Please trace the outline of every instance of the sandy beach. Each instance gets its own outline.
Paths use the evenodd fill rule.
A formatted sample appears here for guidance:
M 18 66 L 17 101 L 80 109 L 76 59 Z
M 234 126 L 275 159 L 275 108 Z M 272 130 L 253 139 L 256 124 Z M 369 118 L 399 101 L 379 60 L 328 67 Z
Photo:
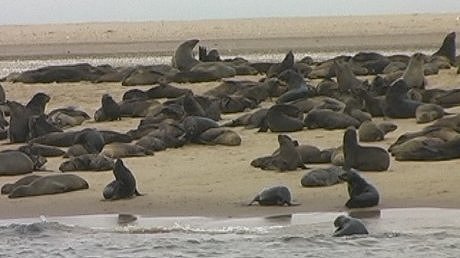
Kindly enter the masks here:
M 277 146 L 276 133 L 259 133 L 239 127 L 234 130 L 241 135 L 242 145 L 237 147 L 192 145 L 155 153 L 153 157 L 127 158 L 124 163 L 135 173 L 139 189 L 145 196 L 113 202 L 102 201 L 102 190 L 113 178 L 112 172 L 75 172 L 91 184 L 88 190 L 56 195 L 17 199 L 0 198 L 0 219 L 54 215 L 71 215 L 113 213 L 129 213 L 153 216 L 192 216 L 244 217 L 302 212 L 343 211 L 348 196 L 345 184 L 322 188 L 302 188 L 300 178 L 309 170 L 300 170 L 284 173 L 265 171 L 251 167 L 249 163 L 255 158 L 271 153 Z M 227 55 L 244 55 L 250 53 L 283 53 L 289 49 L 311 53 L 323 51 L 346 53 L 361 50 L 377 50 L 412 51 L 439 47 L 445 34 L 452 31 L 459 31 L 460 25 L 456 14 L 415 14 L 411 15 L 307 18 L 286 18 L 177 22 L 108 23 L 11 26 L 0 26 L 0 59 L 41 59 L 48 58 L 135 55 L 170 55 L 179 42 L 191 38 L 200 38 L 203 44 L 215 48 Z M 375 185 L 381 193 L 381 201 L 378 208 L 428 207 L 460 208 L 458 200 L 460 175 L 457 170 L 460 160 L 436 162 L 398 162 L 392 159 L 389 171 L 380 173 L 366 172 L 362 175 Z M 88 83 L 35 84 L 31 85 L 4 82 L 3 86 L 9 99 L 25 103 L 37 92 L 44 92 L 52 97 L 46 111 L 69 105 L 79 106 L 91 116 L 100 105 L 100 98 L 105 93 L 109 93 L 119 101 L 123 93 L 132 88 L 147 89 L 152 86 L 123 88 L 119 83 L 94 84 Z M 279 184 L 288 185 L 300 207 L 274 207 L 244 206 L 264 187 Z M 324 148 L 337 147 L 342 143 L 343 130 L 306 130 L 288 134 L 300 142 Z M 405 132 L 419 130 L 427 125 L 416 124 L 415 119 L 393 120 L 398 126 L 397 130 L 387 135 L 385 141 L 369 144 L 386 148 Z M 456 88 L 460 83 L 455 68 L 427 77 L 429 88 Z M 89 121 L 74 129 L 91 127 L 125 132 L 138 126 L 139 119 L 124 118 L 121 122 L 96 123 Z M 199 94 L 218 85 L 219 82 L 173 85 L 188 88 Z M 57 171 L 62 158 L 49 158 L 46 167 L 49 171 Z M 21 178 L 17 177 L 0 177 L 0 185 Z M 2 141 L 1 149 L 14 147 Z M 260 77 L 238 77 L 257 81 Z M 241 114 L 222 116 L 225 120 Z M 449 112 L 458 113 L 460 108 L 452 108 Z M 34 172 L 41 175 L 52 172 Z M 320 165 L 307 165 L 314 168 Z

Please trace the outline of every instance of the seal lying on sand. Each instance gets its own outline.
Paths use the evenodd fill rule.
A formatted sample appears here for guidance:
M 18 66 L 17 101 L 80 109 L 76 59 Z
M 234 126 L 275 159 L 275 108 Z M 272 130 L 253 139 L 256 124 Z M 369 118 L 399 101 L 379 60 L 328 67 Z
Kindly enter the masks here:
M 345 206 L 349 208 L 361 208 L 370 207 L 378 205 L 379 201 L 379 194 L 377 190 L 374 186 L 370 184 L 364 179 L 356 172 L 351 170 L 346 173 L 339 175 L 340 179 L 346 181 L 348 186 L 348 191 L 350 199 L 346 202 Z
M 307 169 L 303 163 L 299 152 L 297 151 L 296 146 L 297 145 L 289 136 L 285 135 L 278 135 L 279 148 L 279 152 L 273 155 L 259 158 L 256 159 L 251 162 L 251 166 L 258 167 L 264 170 L 277 170 L 282 172 L 295 170 L 299 167 L 305 169 Z
M 360 123 L 358 120 L 352 117 L 347 114 L 337 112 L 327 109 L 315 109 L 310 111 L 307 115 L 304 120 L 304 125 L 309 129 L 323 128 L 328 130 L 339 129 L 343 129 L 351 126 L 355 127 L 359 127 Z
M 327 168 L 320 168 L 314 169 L 303 176 L 301 180 L 301 185 L 305 187 L 313 187 L 328 186 L 337 184 L 343 182 L 338 176 L 345 172 L 341 167 L 337 166 L 332 166 Z
M 100 154 L 85 154 L 77 157 L 73 157 L 69 160 L 64 162 L 58 167 L 61 172 L 76 171 L 104 171 L 113 169 L 113 159 Z
M 262 190 L 257 196 L 256 194 L 255 198 L 247 205 L 251 205 L 255 202 L 257 202 L 262 206 L 275 206 L 273 205 L 283 206 L 286 204 L 289 206 L 296 205 L 300 205 L 298 204 L 292 203 L 291 196 L 291 194 L 289 190 L 286 186 L 275 186 L 273 187 Z
M 424 103 L 419 102 L 408 99 L 406 94 L 409 88 L 406 82 L 402 79 L 398 79 L 390 86 L 385 96 L 383 111 L 385 115 L 391 118 L 414 118 L 415 116 L 417 107 Z
M 35 170 L 40 168 L 44 163 L 38 160 L 36 161 L 32 160 L 28 155 L 20 151 L 12 150 L 9 150 L 0 152 L 0 175 L 7 175 L 9 176 L 30 173 Z
M 133 175 L 129 169 L 124 165 L 121 159 L 117 159 L 114 165 L 113 171 L 114 177 L 115 175 L 115 180 L 110 183 L 104 188 L 103 193 L 103 197 L 108 200 L 114 200 L 131 198 L 134 196 L 141 196 L 141 195 L 136 188 L 136 181 Z
M 12 190 L 18 186 L 23 185 L 27 185 L 34 181 L 35 180 L 42 177 L 43 176 L 33 175 L 28 175 L 30 176 L 25 176 L 18 180 L 14 183 L 7 183 L 2 186 L 1 190 L 1 194 L 9 194 Z
M 290 132 L 299 131 L 303 129 L 303 124 L 302 120 L 303 116 L 302 112 L 296 107 L 291 105 L 283 104 L 277 104 L 270 107 L 264 120 L 258 132 L 265 132 L 269 129 L 273 132 Z
M 377 124 L 375 122 L 369 121 L 364 121 L 360 126 L 358 130 L 359 137 L 359 141 L 363 142 L 367 142 L 382 141 L 387 133 L 391 132 L 397 129 L 397 125 L 389 122 L 385 122 Z
M 345 236 L 359 234 L 368 234 L 368 232 L 361 220 L 353 218 L 343 215 L 337 217 L 334 221 L 334 226 L 337 228 L 334 233 L 333 236 L 339 237 L 341 236 Z
M 30 184 L 20 185 L 16 187 L 9 193 L 8 198 L 15 198 L 33 196 L 52 194 L 61 193 L 79 190 L 88 189 L 89 187 L 88 183 L 82 178 L 78 176 L 70 174 L 62 174 L 58 175 L 50 175 L 41 177 L 29 183 Z
M 388 169 L 390 162 L 389 156 L 388 152 L 384 149 L 379 147 L 375 147 L 361 146 L 358 144 L 356 130 L 353 128 L 349 128 L 345 131 L 343 139 L 344 165 L 344 169 L 347 170 L 353 168 L 363 171 L 384 171 Z
M 446 114 L 441 106 L 436 104 L 424 104 L 417 107 L 415 115 L 416 115 L 416 122 L 419 123 L 428 123 L 443 117 Z

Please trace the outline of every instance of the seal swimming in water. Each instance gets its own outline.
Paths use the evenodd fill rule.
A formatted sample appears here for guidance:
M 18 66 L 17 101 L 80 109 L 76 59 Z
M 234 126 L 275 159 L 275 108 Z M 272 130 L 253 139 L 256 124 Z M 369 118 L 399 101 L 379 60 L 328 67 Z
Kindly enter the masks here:
M 291 196 L 291 194 L 289 190 L 286 186 L 276 186 L 268 188 L 267 188 L 263 190 L 258 194 L 255 197 L 248 205 L 249 206 L 253 204 L 254 202 L 258 202 L 260 206 L 283 206 L 286 204 L 289 206 L 296 205 L 300 205 L 298 204 L 292 203 Z
M 386 171 L 390 164 L 390 160 L 388 152 L 384 149 L 379 147 L 361 146 L 358 143 L 357 138 L 357 134 L 355 128 L 349 127 L 345 132 L 343 138 L 344 167 L 345 170 L 349 170 L 350 168 L 354 168 L 363 171 Z
M 61 193 L 79 190 L 88 189 L 89 187 L 88 183 L 82 178 L 76 175 L 68 174 L 61 174 L 59 175 L 51 175 L 45 176 L 38 178 L 30 183 L 26 185 L 20 185 L 16 187 L 9 193 L 8 198 L 15 198 L 33 196 L 52 194 Z
M 107 200 L 114 200 L 131 198 L 134 196 L 141 196 L 141 195 L 136 188 L 136 181 L 132 173 L 123 163 L 122 159 L 117 159 L 114 165 L 113 169 L 113 173 L 116 179 L 110 183 L 104 188 L 103 193 L 103 197 Z
M 356 172 L 352 170 L 346 172 L 348 173 L 344 173 L 339 176 L 341 179 L 347 182 L 347 187 L 350 199 L 346 202 L 345 206 L 349 208 L 359 208 L 372 207 L 378 205 L 379 201 L 379 194 L 377 190 L 374 186 L 370 184 L 364 179 Z
M 337 228 L 334 233 L 333 236 L 338 237 L 342 236 L 346 236 L 358 234 L 368 234 L 368 232 L 361 220 L 353 218 L 348 216 L 343 215 L 339 215 L 334 221 L 334 226 Z

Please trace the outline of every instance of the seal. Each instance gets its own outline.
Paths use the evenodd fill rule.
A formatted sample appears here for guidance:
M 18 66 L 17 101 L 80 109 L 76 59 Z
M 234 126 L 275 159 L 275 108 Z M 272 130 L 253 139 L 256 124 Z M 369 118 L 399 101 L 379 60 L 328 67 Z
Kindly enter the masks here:
M 64 161 L 59 167 L 60 172 L 77 171 L 104 171 L 113 169 L 113 159 L 100 154 L 85 154 L 75 157 L 71 157 L 69 161 Z
M 339 177 L 340 174 L 344 173 L 344 171 L 341 167 L 337 166 L 329 166 L 331 167 L 314 169 L 306 174 L 301 178 L 301 185 L 304 187 L 320 187 L 333 185 L 343 182 Z
M 241 137 L 235 132 L 231 130 L 224 128 L 221 127 L 217 128 L 211 128 L 205 131 L 198 136 L 198 142 L 202 144 L 213 145 L 236 146 L 240 145 L 241 143 Z
M 138 157 L 150 155 L 154 155 L 153 151 L 146 149 L 143 147 L 139 145 L 128 143 L 111 143 L 113 144 L 108 144 L 104 146 L 103 151 L 102 149 L 101 154 L 107 156 L 111 158 L 115 158 L 120 159 L 118 158 L 133 157 Z
M 292 51 L 289 51 L 284 58 L 281 63 L 279 63 L 271 65 L 267 72 L 267 77 L 269 78 L 277 76 L 287 69 L 292 69 L 294 65 L 294 56 Z
M 343 113 L 335 112 L 331 110 L 325 109 L 314 109 L 309 112 L 306 116 L 304 120 L 304 126 L 310 129 L 323 128 L 329 130 L 339 129 L 343 129 L 351 126 L 356 127 L 360 127 L 360 122 L 356 119 L 347 114 Z
M 302 121 L 303 117 L 303 113 L 296 107 L 292 105 L 286 104 L 276 104 L 270 107 L 264 120 L 258 132 L 265 132 L 269 129 L 273 132 L 290 132 L 301 131 L 304 126 Z
M 131 198 L 135 196 L 141 196 L 141 195 L 136 188 L 136 181 L 132 173 L 123 163 L 122 159 L 116 159 L 113 169 L 113 173 L 116 179 L 110 183 L 104 188 L 103 193 L 103 197 L 107 200 L 114 200 Z
M 103 136 L 102 133 L 95 129 L 87 128 L 86 128 L 76 135 L 73 142 L 74 145 L 79 144 L 81 144 L 85 150 L 89 153 L 100 153 L 103 148 L 105 144 L 105 141 Z
M 193 142 L 197 140 L 200 135 L 207 130 L 211 128 L 217 128 L 220 126 L 213 120 L 205 117 L 195 116 L 189 116 L 184 119 L 182 123 L 185 130 L 187 139 L 188 139 Z
M 386 122 L 378 124 L 372 121 L 364 121 L 360 126 L 358 130 L 359 140 L 359 141 L 364 142 L 368 142 L 383 141 L 384 138 L 387 133 L 393 131 L 397 129 L 397 125 L 394 124 L 389 122 Z
M 54 125 L 59 127 L 60 128 L 66 128 L 73 127 L 79 125 L 80 125 L 85 121 L 90 119 L 90 117 L 86 112 L 79 110 L 78 110 L 74 107 L 68 107 L 64 108 L 60 108 L 52 110 L 48 115 L 48 119 L 46 119 Z
M 188 71 L 194 66 L 200 63 L 200 61 L 196 60 L 192 52 L 194 47 L 198 44 L 199 40 L 197 39 L 192 39 L 184 42 L 179 45 L 175 51 L 172 60 L 172 67 L 179 69 L 181 71 Z
M 63 132 L 63 130 L 49 122 L 48 121 L 45 114 L 40 114 L 42 115 L 33 115 L 29 117 L 28 125 L 29 131 L 28 139 L 31 139 L 39 137 L 45 135 L 49 133 L 58 132 Z
M 340 175 L 339 178 L 347 182 L 348 188 L 348 192 L 350 199 L 346 202 L 345 206 L 349 208 L 359 208 L 372 207 L 378 205 L 379 201 L 379 194 L 377 190 L 374 186 L 370 184 L 357 173 L 353 170 L 350 170 L 345 173 Z
M 30 110 L 25 107 L 21 104 L 15 101 L 6 101 L 7 105 L 10 111 L 10 124 L 8 129 L 8 133 L 11 143 L 18 143 L 27 142 L 29 135 L 29 119 L 32 114 Z
M 357 78 L 350 67 L 348 63 L 341 60 L 334 60 L 333 66 L 337 79 L 338 88 L 340 92 L 345 93 L 343 92 L 348 92 L 353 89 L 361 87 L 361 86 L 363 82 Z
M 334 225 L 336 228 L 335 233 L 334 231 L 333 236 L 337 237 L 353 235 L 358 234 L 368 234 L 368 232 L 361 220 L 353 218 L 348 216 L 343 215 L 339 215 L 334 221 Z
M 298 205 L 300 204 L 293 203 L 291 199 L 291 194 L 289 189 L 285 186 L 275 186 L 273 187 L 267 188 L 263 190 L 258 194 L 254 197 L 254 199 L 247 205 L 249 206 L 253 204 L 254 202 L 258 202 L 260 206 L 282 206 L 287 205 L 289 206 Z
M 450 62 L 451 66 L 456 64 L 456 45 L 455 41 L 456 37 L 456 33 L 455 32 L 451 32 L 446 35 L 441 46 L 432 56 L 443 56 L 447 58 Z
M 45 157 L 56 157 L 63 156 L 66 152 L 54 146 L 50 146 L 34 143 L 29 143 L 26 145 L 20 146 L 18 150 L 25 153 L 30 153 L 34 155 L 37 155 Z
M 272 155 L 259 158 L 256 159 L 251 162 L 251 166 L 258 167 L 264 170 L 277 170 L 281 172 L 288 171 L 296 170 L 297 168 L 301 168 L 306 169 L 301 156 L 296 148 L 298 144 L 294 141 L 287 135 L 280 134 L 278 137 L 279 149 Z
M 384 171 L 388 170 L 390 163 L 390 158 L 388 152 L 384 149 L 379 147 L 361 146 L 358 143 L 357 138 L 357 134 L 355 128 L 346 128 L 343 138 L 344 167 L 345 171 L 354 168 L 363 171 Z
M 402 77 L 403 80 L 405 81 L 409 88 L 425 89 L 424 64 L 424 55 L 420 53 L 414 53 L 411 57 L 408 65 Z
M 418 106 L 422 105 L 422 102 L 415 101 L 408 99 L 406 92 L 410 89 L 409 88 L 405 80 L 401 79 L 398 79 L 390 86 L 386 94 L 384 103 L 383 108 L 384 115 L 390 118 L 415 118 L 416 110 Z
M 35 169 L 35 165 L 33 160 L 26 154 L 20 151 L 7 150 L 9 151 L 0 152 L 0 175 L 5 175 L 9 176 L 30 173 Z
M 423 104 L 419 106 L 418 106 L 415 113 L 416 121 L 418 123 L 428 123 L 441 118 L 446 114 L 444 110 L 440 105 L 434 104 Z
M 15 188 L 20 185 L 27 185 L 39 178 L 41 178 L 41 176 L 35 175 L 28 175 L 30 176 L 25 176 L 21 178 L 14 183 L 7 183 L 2 186 L 1 190 L 1 194 L 8 194 Z
M 79 190 L 88 189 L 89 187 L 88 183 L 82 178 L 76 175 L 68 174 L 61 174 L 59 175 L 51 175 L 45 176 L 38 178 L 30 183 L 26 185 L 21 185 L 16 187 L 9 193 L 8 198 L 15 198 L 33 196 L 62 193 Z
M 120 120 L 121 118 L 120 106 L 117 104 L 109 94 L 104 94 L 101 100 L 103 117 L 105 118 L 104 120 L 112 121 L 116 120 Z
M 40 92 L 36 94 L 35 94 L 29 102 L 27 103 L 26 108 L 30 110 L 32 115 L 43 115 L 45 111 L 46 107 L 46 104 L 49 102 L 50 98 L 47 94 Z
M 283 94 L 275 101 L 279 104 L 288 102 L 304 98 L 316 96 L 316 92 L 312 85 L 306 83 L 301 75 L 292 69 L 288 69 L 279 74 L 279 79 L 286 82 L 288 86 L 288 91 Z

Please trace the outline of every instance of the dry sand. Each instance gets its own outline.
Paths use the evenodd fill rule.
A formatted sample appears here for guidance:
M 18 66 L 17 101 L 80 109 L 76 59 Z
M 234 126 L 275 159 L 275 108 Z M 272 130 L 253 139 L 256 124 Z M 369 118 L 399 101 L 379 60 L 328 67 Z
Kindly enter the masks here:
M 263 171 L 249 166 L 252 159 L 272 152 L 277 146 L 276 134 L 235 128 L 242 138 L 242 145 L 236 147 L 191 145 L 155 153 L 154 157 L 131 158 L 125 159 L 125 163 L 135 174 L 139 189 L 145 196 L 114 202 L 102 201 L 102 189 L 114 178 L 111 172 L 77 172 L 91 184 L 89 190 L 56 195 L 17 199 L 0 198 L 0 218 L 33 217 L 41 215 L 65 215 L 111 213 L 130 213 L 157 216 L 183 216 L 190 215 L 213 216 L 250 216 L 313 211 L 342 211 L 348 196 L 345 184 L 322 188 L 301 188 L 300 179 L 307 170 L 282 173 Z M 421 42 L 426 48 L 439 45 L 444 34 L 457 28 L 456 15 L 421 15 L 357 17 L 266 19 L 231 21 L 167 22 L 129 24 L 121 23 L 24 26 L 1 26 L 0 50 L 3 56 L 9 55 L 4 49 L 29 49 L 23 57 L 30 57 L 29 53 L 36 55 L 60 55 L 59 51 L 53 52 L 50 46 L 83 47 L 85 54 L 108 54 L 99 48 L 98 44 L 129 45 L 154 40 L 161 42 L 175 42 L 192 37 L 208 40 L 229 39 L 232 43 L 242 39 L 267 47 L 265 51 L 282 51 L 282 47 L 264 45 L 268 39 L 283 43 L 289 48 L 289 43 L 298 44 L 293 35 L 308 39 L 323 38 L 329 42 L 328 47 L 338 50 L 350 51 L 354 49 L 343 48 L 340 42 L 345 37 L 354 38 L 353 48 L 366 47 L 367 41 L 378 42 L 380 37 L 407 37 L 411 31 L 415 37 L 427 37 L 429 43 Z M 382 196 L 379 208 L 402 207 L 446 207 L 459 208 L 458 198 L 460 194 L 458 160 L 435 162 L 397 162 L 392 159 L 389 171 L 380 173 L 365 172 L 364 176 L 378 188 Z M 8 98 L 26 103 L 34 93 L 42 91 L 52 96 L 47 111 L 67 105 L 76 105 L 91 114 L 99 107 L 102 94 L 109 92 L 116 99 L 120 99 L 126 88 L 117 83 L 98 84 L 84 83 L 42 84 L 32 85 L 3 83 Z M 247 207 L 243 205 L 252 199 L 263 187 L 281 184 L 289 186 L 299 207 Z M 315 145 L 321 148 L 335 147 L 341 144 L 343 131 L 307 130 L 289 134 L 302 143 Z M 453 88 L 460 84 L 460 78 L 453 69 L 443 71 L 438 75 L 427 77 L 430 87 Z M 414 119 L 394 120 L 399 126 L 398 130 L 389 134 L 385 141 L 375 144 L 386 148 L 403 132 L 419 130 L 424 125 L 417 125 Z M 137 126 L 139 119 L 125 119 L 120 122 L 95 123 L 89 121 L 82 126 L 109 129 L 124 132 Z M 219 82 L 179 85 L 192 89 L 199 94 L 220 83 Z M 50 158 L 46 166 L 56 172 L 62 158 Z M 391 41 L 380 42 L 383 49 L 397 49 Z M 20 177 L 0 177 L 0 184 L 13 181 Z M 107 38 L 99 37 L 102 32 L 112 30 Z M 244 52 L 245 46 L 234 45 L 235 49 Z M 153 53 L 164 51 L 160 47 L 149 51 Z M 175 46 L 168 45 L 167 52 L 171 52 Z M 122 54 L 121 47 L 112 54 Z M 255 80 L 259 77 L 240 77 Z M 405 44 L 401 39 L 394 44 Z M 457 114 L 460 109 L 450 109 Z M 12 147 L 3 144 L 2 149 Z M 417 46 L 408 44 L 409 49 Z M 70 35 L 69 44 L 65 38 Z M 48 172 L 35 172 L 42 175 Z M 135 87 L 145 89 L 150 87 Z

